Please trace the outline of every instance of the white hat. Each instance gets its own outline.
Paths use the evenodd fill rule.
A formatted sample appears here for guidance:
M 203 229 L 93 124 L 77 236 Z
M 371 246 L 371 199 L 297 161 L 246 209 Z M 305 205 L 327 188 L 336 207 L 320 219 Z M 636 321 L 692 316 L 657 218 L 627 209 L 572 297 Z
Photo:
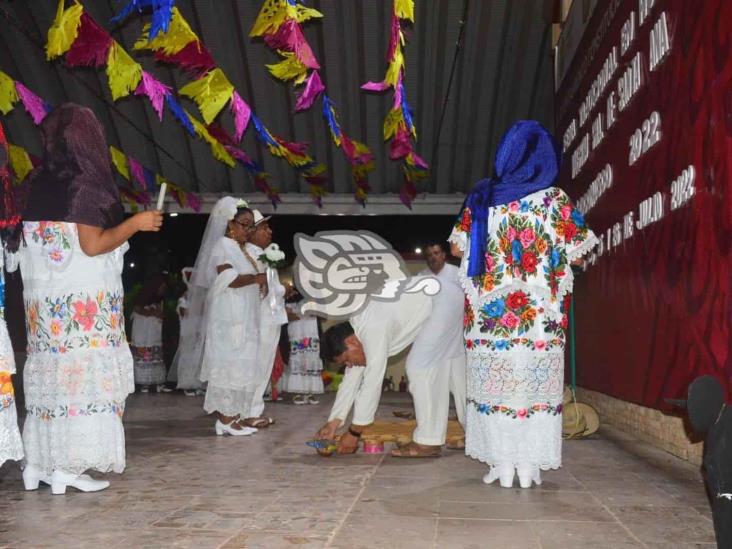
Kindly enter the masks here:
M 272 217 L 270 216 L 263 216 L 261 212 L 259 210 L 255 209 L 253 210 L 252 210 L 254 221 L 254 226 L 256 226 L 263 222 L 267 221 Z

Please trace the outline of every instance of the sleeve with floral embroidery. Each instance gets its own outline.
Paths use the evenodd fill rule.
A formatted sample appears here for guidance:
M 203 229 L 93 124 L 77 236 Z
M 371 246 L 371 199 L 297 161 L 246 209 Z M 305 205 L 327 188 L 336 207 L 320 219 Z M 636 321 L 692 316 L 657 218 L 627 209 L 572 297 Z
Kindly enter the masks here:
M 597 238 L 587 225 L 582 214 L 572 203 L 566 193 L 560 191 L 553 202 L 551 211 L 550 222 L 556 236 L 555 243 L 556 247 L 563 251 L 566 256 L 568 263 L 580 258 L 591 250 L 597 242 Z
M 465 207 L 461 212 L 456 221 L 448 241 L 457 244 L 461 251 L 465 251 L 467 248 L 468 237 L 470 233 L 472 221 L 471 212 L 469 208 Z

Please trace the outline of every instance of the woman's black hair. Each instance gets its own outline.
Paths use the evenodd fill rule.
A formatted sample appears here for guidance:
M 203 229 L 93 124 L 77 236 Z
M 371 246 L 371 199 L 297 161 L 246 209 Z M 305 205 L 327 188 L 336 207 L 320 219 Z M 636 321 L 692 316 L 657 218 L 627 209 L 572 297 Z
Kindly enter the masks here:
M 166 283 L 165 277 L 161 274 L 157 274 L 147 279 L 135 300 L 135 305 L 138 306 L 143 307 L 155 304 L 161 301 L 163 296 L 161 294 L 161 286 L 165 285 Z
M 353 328 L 349 322 L 342 322 L 331 327 L 322 334 L 321 345 L 322 356 L 328 361 L 333 362 L 335 359 L 346 351 L 345 339 L 354 333 Z
M 253 212 L 250 208 L 246 207 L 237 207 L 237 210 L 234 219 L 238 218 L 241 215 L 245 213 L 250 213 L 253 217 Z

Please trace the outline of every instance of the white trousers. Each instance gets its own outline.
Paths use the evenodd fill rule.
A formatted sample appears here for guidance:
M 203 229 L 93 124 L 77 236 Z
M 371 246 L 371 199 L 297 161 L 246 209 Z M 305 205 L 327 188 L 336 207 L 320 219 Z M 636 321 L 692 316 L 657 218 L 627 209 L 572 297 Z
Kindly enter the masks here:
M 281 325 L 267 324 L 261 326 L 259 355 L 261 363 L 261 368 L 262 376 L 251 397 L 248 413 L 244 414 L 243 417 L 248 418 L 257 418 L 262 416 L 265 406 L 264 395 L 269 384 L 273 368 L 280 337 Z
M 464 426 L 466 409 L 466 356 L 445 360 L 430 367 L 408 365 L 406 371 L 409 382 L 409 390 L 413 397 L 417 425 L 412 436 L 414 442 L 425 445 L 440 446 L 445 443 L 446 438 L 451 392 L 454 399 L 459 422 Z

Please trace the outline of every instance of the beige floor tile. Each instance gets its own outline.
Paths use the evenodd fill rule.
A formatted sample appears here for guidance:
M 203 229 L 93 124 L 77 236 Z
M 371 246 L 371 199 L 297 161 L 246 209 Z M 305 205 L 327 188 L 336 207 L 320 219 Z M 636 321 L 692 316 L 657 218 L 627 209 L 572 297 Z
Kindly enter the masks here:
M 66 496 L 51 496 L 48 487 L 25 493 L 18 465 L 10 462 L 0 469 L 0 549 L 72 548 L 263 548 L 384 548 L 574 549 L 596 547 L 607 549 L 635 549 L 639 539 L 651 548 L 712 549 L 714 540 L 712 524 L 698 468 L 606 427 L 590 439 L 564 443 L 563 468 L 542 473 L 543 485 L 527 490 L 482 484 L 487 467 L 459 452 L 445 452 L 439 459 L 399 460 L 386 455 L 361 455 L 321 458 L 304 444 L 326 419 L 332 395 L 325 396 L 321 406 L 296 408 L 288 403 L 267 404 L 267 413 L 279 420 L 275 426 L 245 439 L 214 436 L 211 419 L 202 413 L 202 399 L 173 394 L 131 396 L 125 418 L 128 467 L 123 475 L 105 475 L 112 483 L 110 489 L 93 495 L 70 491 Z M 392 420 L 391 411 L 411 406 L 405 395 L 386 394 L 378 415 Z

